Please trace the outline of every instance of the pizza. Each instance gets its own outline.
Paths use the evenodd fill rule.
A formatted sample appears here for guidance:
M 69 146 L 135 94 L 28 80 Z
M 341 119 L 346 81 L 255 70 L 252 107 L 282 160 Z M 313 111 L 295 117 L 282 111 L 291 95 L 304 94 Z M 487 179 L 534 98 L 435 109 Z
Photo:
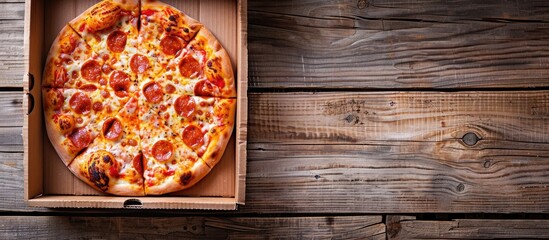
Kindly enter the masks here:
M 205 177 L 220 160 L 230 139 L 234 127 L 236 106 L 236 91 L 230 57 L 206 26 L 173 7 L 159 1 L 145 0 L 102 0 L 68 23 L 53 42 L 44 67 L 42 86 L 44 116 L 48 137 L 63 163 L 81 180 L 101 192 L 117 195 L 128 196 L 160 195 L 189 188 Z

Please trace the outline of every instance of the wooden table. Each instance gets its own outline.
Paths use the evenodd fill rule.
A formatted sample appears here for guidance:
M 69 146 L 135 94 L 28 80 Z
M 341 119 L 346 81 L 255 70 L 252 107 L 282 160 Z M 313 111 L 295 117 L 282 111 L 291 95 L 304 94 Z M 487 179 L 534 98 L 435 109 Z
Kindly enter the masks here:
M 272 236 L 392 239 L 429 238 L 549 238 L 549 106 L 549 1 L 467 1 L 398 0 L 308 1 L 287 0 L 275 1 L 249 1 L 249 133 L 246 205 L 234 212 L 47 209 L 27 207 L 23 199 L 22 91 L 23 61 L 23 26 L 24 4 L 23 0 L 0 0 L 0 191 L 0 238 L 44 237 L 126 238 L 171 236 L 209 239 L 232 237 L 238 239 L 268 234 Z

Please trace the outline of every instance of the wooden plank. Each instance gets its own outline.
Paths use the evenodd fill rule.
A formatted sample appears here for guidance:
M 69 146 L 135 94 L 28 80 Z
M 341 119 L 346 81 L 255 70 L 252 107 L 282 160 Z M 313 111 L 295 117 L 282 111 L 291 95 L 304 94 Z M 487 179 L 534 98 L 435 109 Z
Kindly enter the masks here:
M 23 32 L 24 24 L 23 20 L 5 20 L 0 17 L 0 87 L 23 87 L 23 81 L 24 61 L 23 52 Z M 21 8 L 23 8 L 25 4 L 21 4 Z M 4 5 L 0 4 L 0 9 Z
M 484 145 L 497 140 L 497 144 L 508 142 L 545 143 L 549 142 L 549 123 L 546 119 L 549 115 L 549 91 L 501 91 L 497 92 L 369 92 L 358 93 L 350 92 L 327 92 L 319 93 L 309 92 L 287 93 L 250 93 L 249 136 L 251 142 L 265 142 L 293 144 L 366 144 L 372 141 L 398 141 L 441 142 L 445 140 L 457 141 L 469 132 L 476 133 Z
M 6 216 L 0 216 L 0 238 L 5 239 L 25 238 L 30 239 L 41 238 L 52 239 L 72 237 L 85 238 L 96 238 L 149 239 L 164 238 L 187 239 L 256 239 L 260 237 L 280 238 L 329 239 L 333 238 L 340 239 L 385 239 L 385 225 L 381 221 L 381 216 L 319 217 L 235 217 L 227 218 L 197 217 L 153 218 L 137 217 L 133 218 L 125 217 L 54 217 L 40 216 L 36 217 Z
M 2 92 L 0 95 L 0 193 L 0 211 L 28 210 L 29 209 L 23 200 L 24 169 L 23 162 L 23 147 L 21 131 L 23 122 L 22 99 L 23 95 L 22 92 Z
M 370 93 L 304 93 L 250 94 L 250 108 L 247 187 L 247 205 L 241 208 L 251 212 L 372 212 L 376 213 L 391 212 L 410 213 L 425 212 L 549 212 L 549 151 L 549 121 L 549 91 L 511 92 L 469 92 L 447 93 L 434 92 Z M 470 131 L 481 139 L 470 147 L 461 138 Z
M 24 18 L 24 2 L 15 2 L 9 1 L 7 2 L 4 1 L 0 2 L 0 7 L 3 11 L 2 10 L 2 14 L 0 14 L 0 20 L 23 20 Z
M 387 231 L 388 239 L 489 239 L 545 239 L 549 238 L 549 220 L 516 220 L 500 219 L 496 220 L 484 219 L 459 219 L 447 221 L 433 221 L 417 220 L 413 217 L 397 216 L 387 216 Z
M 249 1 L 249 41 L 250 89 L 263 88 L 331 88 L 435 89 L 510 88 L 549 87 L 549 31 L 549 2 L 521 0 L 517 1 L 484 1 L 462 0 L 454 1 L 408 0 L 364 1 L 364 8 L 359 8 L 355 0 L 312 1 L 285 0 L 273 2 Z

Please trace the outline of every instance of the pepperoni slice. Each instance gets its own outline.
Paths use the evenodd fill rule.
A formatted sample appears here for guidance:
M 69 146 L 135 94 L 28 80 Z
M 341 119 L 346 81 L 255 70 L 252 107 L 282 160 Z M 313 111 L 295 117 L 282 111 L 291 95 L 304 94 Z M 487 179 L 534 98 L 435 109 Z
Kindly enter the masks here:
M 101 102 L 95 102 L 92 107 L 94 111 L 101 111 L 103 108 L 103 106 Z
M 103 123 L 102 132 L 103 136 L 107 139 L 112 140 L 116 140 L 120 137 L 123 130 L 123 127 L 121 121 L 116 118 L 109 118 Z
M 124 97 L 119 95 L 127 95 L 127 91 L 129 90 L 130 85 L 130 81 L 129 76 L 125 73 L 119 70 L 113 71 L 110 77 L 110 79 L 109 84 L 118 96 L 122 97 Z
M 174 93 L 176 89 L 172 84 L 168 84 L 165 88 L 165 91 L 170 94 Z
M 92 138 L 89 132 L 84 128 L 80 128 L 78 129 L 77 129 L 68 136 L 68 137 L 73 144 L 73 145 L 79 149 L 82 149 L 88 146 L 91 142 Z
M 54 77 L 54 84 L 53 82 L 54 87 L 63 87 L 66 82 L 67 82 L 68 78 L 66 70 L 64 68 L 60 67 L 55 70 Z
M 217 91 L 216 92 L 217 88 L 207 80 L 204 80 L 197 82 L 194 88 L 195 95 L 200 96 L 215 96 Z
M 174 148 L 173 144 L 165 140 L 160 140 L 153 145 L 152 149 L 152 153 L 153 157 L 160 161 L 169 161 L 172 157 L 173 156 Z
M 78 88 L 81 90 L 91 92 L 97 90 L 97 87 L 95 85 L 89 84 L 85 84 L 87 85 L 83 85 Z
M 135 54 L 130 60 L 130 68 L 131 68 L 133 72 L 138 73 L 140 74 L 145 72 L 149 66 L 149 62 L 148 58 L 144 56 L 139 54 Z
M 179 68 L 181 75 L 188 78 L 196 74 L 200 74 L 201 68 L 200 63 L 193 57 L 189 54 L 190 55 L 187 55 L 181 60 L 179 64 Z
M 153 15 L 156 11 L 151 9 L 146 9 L 142 11 L 141 10 L 141 15 L 149 16 Z
M 85 94 L 81 92 L 78 92 L 73 95 L 69 101 L 70 106 L 74 112 L 78 113 L 79 114 L 86 114 L 90 112 L 92 105 L 91 99 Z
M 194 125 L 188 125 L 183 131 L 183 135 L 182 137 L 185 144 L 193 149 L 196 149 L 201 147 L 204 143 L 204 135 L 200 128 Z
M 100 90 L 102 91 L 100 93 L 103 98 L 108 98 L 110 95 L 110 93 L 104 90 Z
M 175 36 L 170 35 L 163 38 L 160 43 L 161 48 L 164 53 L 168 55 L 174 55 L 183 48 L 183 44 L 181 39 Z
M 102 69 L 103 73 L 108 74 L 112 71 L 112 69 L 109 65 L 105 63 L 104 65 L 103 63 Z
M 101 67 L 97 61 L 93 60 L 89 60 L 82 65 L 81 70 L 81 76 L 85 79 L 89 81 L 98 82 L 101 77 L 102 68 Z
M 121 31 L 115 31 L 110 34 L 109 35 L 107 39 L 107 45 L 110 50 L 117 53 L 123 52 L 126 45 L 127 37 L 126 33 L 125 33 Z
M 182 116 L 186 118 L 190 117 L 194 112 L 196 105 L 194 101 L 192 100 L 190 96 L 179 96 L 181 97 L 177 98 L 174 104 L 174 108 L 178 115 Z
M 149 102 L 154 103 L 158 103 L 162 100 L 163 94 L 164 94 L 160 85 L 155 82 L 151 82 L 151 83 L 146 84 L 143 89 L 143 92 L 145 97 Z
M 216 76 L 208 76 L 208 80 L 215 85 L 220 88 L 224 88 L 225 87 L 225 83 L 224 79 L 220 76 L 218 75 L 214 75 Z
M 140 153 L 134 157 L 132 161 L 133 168 L 141 175 L 143 175 L 143 155 Z

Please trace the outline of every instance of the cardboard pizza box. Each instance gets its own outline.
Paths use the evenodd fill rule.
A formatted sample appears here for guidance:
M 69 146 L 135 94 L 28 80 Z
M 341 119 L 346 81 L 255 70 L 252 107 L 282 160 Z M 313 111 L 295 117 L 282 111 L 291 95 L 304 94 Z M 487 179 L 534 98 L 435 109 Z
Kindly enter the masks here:
M 203 23 L 218 39 L 230 55 L 236 77 L 237 93 L 237 117 L 234 131 L 222 159 L 205 178 L 189 189 L 183 191 L 162 196 L 123 197 L 104 194 L 95 190 L 75 177 L 62 162 L 53 148 L 45 130 L 42 107 L 41 84 L 42 73 L 46 57 L 52 42 L 64 25 L 99 1 L 27 0 L 25 11 L 25 45 L 26 73 L 24 86 L 25 96 L 23 106 L 28 111 L 24 119 L 23 137 L 25 148 L 24 160 L 25 164 L 25 198 L 29 206 L 43 207 L 82 208 L 131 208 L 154 209 L 201 209 L 234 210 L 240 204 L 244 204 L 245 196 L 247 113 L 247 0 L 188 0 L 184 1 L 168 0 L 164 1 Z

